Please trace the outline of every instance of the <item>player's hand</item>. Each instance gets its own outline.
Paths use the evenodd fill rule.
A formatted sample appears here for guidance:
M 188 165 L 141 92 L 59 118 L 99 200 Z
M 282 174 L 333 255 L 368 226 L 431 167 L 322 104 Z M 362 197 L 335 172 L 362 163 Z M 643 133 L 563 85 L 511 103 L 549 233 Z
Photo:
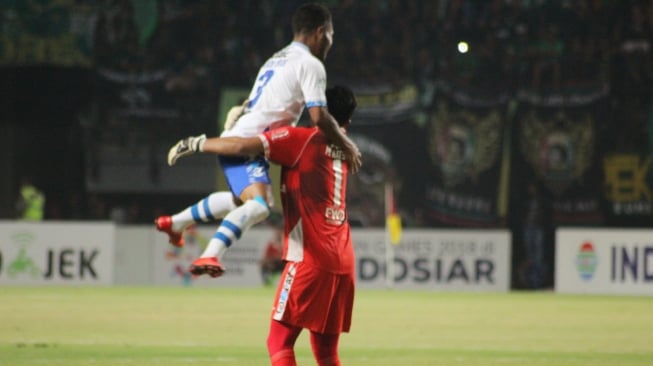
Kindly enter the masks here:
M 348 162 L 350 171 L 355 174 L 359 171 L 362 164 L 362 157 L 359 149 L 354 143 L 350 141 L 350 143 L 345 146 L 344 152 L 346 159 Z
M 193 154 L 197 152 L 201 151 L 201 147 L 206 139 L 206 135 L 204 134 L 197 136 L 191 136 L 178 141 L 174 146 L 170 148 L 168 155 L 167 161 L 169 166 L 173 166 L 179 158 Z
M 245 100 L 242 105 L 236 106 L 231 107 L 227 114 L 224 125 L 223 129 L 226 131 L 232 129 L 235 124 L 239 118 L 244 112 L 245 108 L 249 102 L 249 100 Z

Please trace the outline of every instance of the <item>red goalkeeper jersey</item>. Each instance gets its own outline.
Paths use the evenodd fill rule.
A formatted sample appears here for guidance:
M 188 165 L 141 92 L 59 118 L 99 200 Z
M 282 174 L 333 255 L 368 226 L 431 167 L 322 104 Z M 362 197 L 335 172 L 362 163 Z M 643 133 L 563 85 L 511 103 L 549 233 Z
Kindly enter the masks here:
M 302 262 L 333 273 L 348 273 L 354 271 L 354 253 L 346 209 L 346 191 L 348 166 L 341 149 L 329 143 L 328 139 L 317 127 L 309 128 L 281 127 L 260 135 L 264 145 L 266 157 L 271 161 L 282 166 L 281 181 L 281 195 L 284 214 L 284 260 Z

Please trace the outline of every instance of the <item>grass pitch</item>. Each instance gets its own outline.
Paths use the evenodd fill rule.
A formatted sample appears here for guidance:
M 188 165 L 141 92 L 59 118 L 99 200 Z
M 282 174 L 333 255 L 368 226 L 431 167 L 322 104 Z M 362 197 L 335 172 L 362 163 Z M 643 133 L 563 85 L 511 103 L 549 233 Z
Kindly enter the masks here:
M 546 293 L 449 293 L 358 290 L 352 332 L 341 337 L 340 355 L 343 365 L 411 365 L 557 365 L 653 365 L 653 297 L 575 296 Z M 269 365 L 265 343 L 273 293 L 273 289 L 139 288 L 75 288 L 53 287 L 36 288 L 0 287 L 0 366 L 41 365 L 112 365 Z M 307 336 L 304 332 L 295 347 L 299 365 L 314 365 Z

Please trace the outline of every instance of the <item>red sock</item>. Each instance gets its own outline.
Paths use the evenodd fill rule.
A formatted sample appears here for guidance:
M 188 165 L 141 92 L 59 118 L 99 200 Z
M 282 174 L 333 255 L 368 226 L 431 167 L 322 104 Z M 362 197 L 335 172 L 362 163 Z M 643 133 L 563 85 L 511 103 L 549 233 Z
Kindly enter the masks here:
M 302 329 L 298 327 L 294 327 L 274 320 L 271 320 L 270 329 L 267 341 L 268 350 L 272 366 L 296 366 L 296 363 L 293 349 L 297 338 L 299 335 Z
M 293 349 L 285 349 L 278 352 L 270 356 L 271 364 L 273 366 L 297 366 Z
M 338 354 L 338 346 L 339 334 L 322 334 L 314 332 L 311 332 L 310 340 L 314 356 L 319 366 L 341 366 Z

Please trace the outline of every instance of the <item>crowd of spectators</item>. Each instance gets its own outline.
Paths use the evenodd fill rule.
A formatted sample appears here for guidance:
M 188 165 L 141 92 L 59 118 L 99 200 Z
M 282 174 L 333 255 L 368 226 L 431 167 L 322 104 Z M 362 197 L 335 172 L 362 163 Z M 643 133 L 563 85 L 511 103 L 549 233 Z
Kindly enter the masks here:
M 653 0 L 435 0 L 413 1 L 391 0 L 327 0 L 334 14 L 335 43 L 326 62 L 330 82 L 362 83 L 367 84 L 416 83 L 423 91 L 432 87 L 436 80 L 446 80 L 471 89 L 489 92 L 501 89 L 553 92 L 609 85 L 616 92 L 626 95 L 650 95 L 653 81 Z M 192 0 L 162 0 L 158 2 L 156 25 L 147 32 L 136 24 L 136 12 L 142 16 L 143 9 L 134 9 L 135 2 L 128 0 L 99 1 L 94 37 L 94 61 L 97 68 L 128 71 L 165 70 L 165 90 L 174 95 L 200 97 L 215 103 L 217 94 L 222 87 L 249 87 L 262 61 L 291 40 L 290 14 L 303 1 L 270 0 L 214 1 Z M 126 209 L 133 214 L 114 213 L 125 221 L 154 217 L 152 213 Z M 462 52 L 458 45 L 463 42 L 468 45 L 467 52 Z M 108 215 L 112 208 L 104 208 L 101 215 Z
M 651 78 L 653 31 L 653 0 L 458 0 L 403 1 L 399 0 L 339 1 L 331 0 L 330 5 L 334 14 L 335 44 L 326 63 L 330 79 L 359 80 L 366 83 L 395 81 L 399 82 L 445 78 L 477 88 L 505 87 L 555 90 L 610 82 L 611 72 L 619 74 L 617 82 L 643 83 Z M 145 67 L 166 67 L 170 72 L 170 87 L 206 90 L 197 84 L 210 82 L 233 86 L 248 86 L 262 61 L 291 39 L 289 16 L 300 1 L 233 1 L 161 0 L 157 27 L 143 46 L 139 48 L 139 33 L 133 22 L 133 8 L 129 0 L 110 1 L 99 15 L 95 40 L 96 63 L 138 68 Z M 462 41 L 469 45 L 468 52 L 460 53 L 457 46 Z

